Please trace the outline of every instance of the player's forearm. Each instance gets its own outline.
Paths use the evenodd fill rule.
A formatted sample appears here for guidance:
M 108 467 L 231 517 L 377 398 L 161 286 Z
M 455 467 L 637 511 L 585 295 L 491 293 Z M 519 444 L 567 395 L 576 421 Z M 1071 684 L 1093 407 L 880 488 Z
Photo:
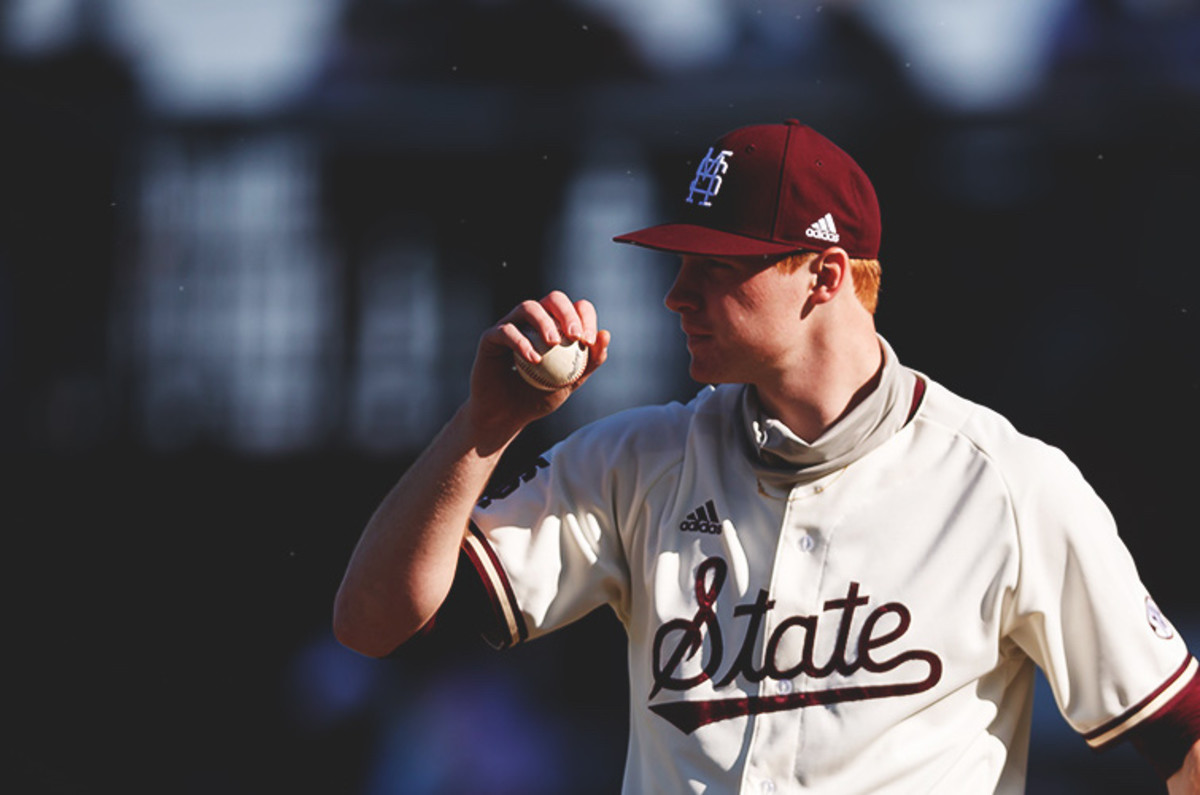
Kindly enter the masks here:
M 444 601 L 453 580 L 459 548 L 473 507 L 506 447 L 517 431 L 483 429 L 473 420 L 469 408 L 462 408 L 386 496 L 369 521 L 354 552 L 336 598 L 334 608 L 334 631 L 340 643 L 369 656 L 385 656 L 423 627 Z
M 1181 769 L 1168 779 L 1168 795 L 1200 795 L 1200 741 L 1192 746 Z

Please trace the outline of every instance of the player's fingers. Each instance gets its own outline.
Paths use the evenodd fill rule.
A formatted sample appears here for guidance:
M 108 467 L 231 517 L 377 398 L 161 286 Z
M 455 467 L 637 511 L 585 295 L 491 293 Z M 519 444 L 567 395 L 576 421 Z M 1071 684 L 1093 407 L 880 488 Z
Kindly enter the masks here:
M 516 307 L 500 321 L 500 325 L 507 323 L 523 326 L 538 333 L 548 345 L 555 345 L 563 341 L 558 322 L 542 302 L 527 299 Z
M 521 357 L 534 364 L 540 363 L 541 357 L 533 343 L 519 328 L 518 323 L 525 323 L 514 318 L 522 316 L 511 313 L 496 325 L 490 328 L 481 336 L 479 352 L 481 356 L 491 357 L 509 355 L 511 350 L 517 352 Z
M 541 302 L 548 312 L 553 316 L 558 328 L 568 340 L 577 340 L 583 338 L 584 332 L 584 326 L 575 305 L 566 294 L 558 290 L 554 290 L 544 297 Z
M 599 330 L 596 335 L 596 342 L 593 349 L 595 351 L 596 367 L 600 366 L 607 360 L 609 347 L 611 340 L 611 333 L 607 330 Z
M 611 333 L 606 330 L 598 330 L 595 336 L 595 341 L 589 345 L 589 352 L 588 361 L 580 381 L 584 380 L 607 360 L 609 344 L 611 339 Z
M 574 306 L 582 324 L 582 331 L 580 338 L 590 346 L 596 345 L 598 328 L 597 315 L 594 305 L 586 299 L 582 299 L 575 302 Z

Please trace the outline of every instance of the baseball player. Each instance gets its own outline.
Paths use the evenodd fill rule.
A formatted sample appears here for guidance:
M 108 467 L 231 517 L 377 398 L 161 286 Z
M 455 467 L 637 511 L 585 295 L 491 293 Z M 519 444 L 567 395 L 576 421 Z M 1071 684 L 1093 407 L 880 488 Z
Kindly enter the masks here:
M 665 300 L 686 332 L 691 376 L 707 386 L 689 403 L 632 409 L 582 428 L 548 451 L 514 481 L 483 493 L 500 454 L 529 422 L 556 409 L 581 384 L 539 393 L 512 373 L 512 354 L 537 361 L 518 324 L 532 325 L 547 341 L 583 340 L 592 355 L 583 382 L 605 362 L 609 340 L 591 304 L 556 292 L 517 307 L 481 337 L 467 401 L 379 506 L 355 550 L 335 604 L 335 630 L 341 642 L 369 656 L 387 655 L 452 604 L 498 646 L 527 642 L 607 604 L 628 630 L 631 729 L 624 782 L 626 793 L 1020 793 L 1024 787 L 1036 665 L 1044 671 L 1064 718 L 1095 748 L 1132 740 L 1162 775 L 1171 793 L 1200 793 L 1200 683 L 1196 660 L 1146 591 L 1104 505 L 1062 453 L 1015 430 L 1006 420 L 903 365 L 874 327 L 881 218 L 870 180 L 845 152 L 807 126 L 792 121 L 734 129 L 708 148 L 682 198 L 683 219 L 616 238 L 680 255 L 679 273 Z

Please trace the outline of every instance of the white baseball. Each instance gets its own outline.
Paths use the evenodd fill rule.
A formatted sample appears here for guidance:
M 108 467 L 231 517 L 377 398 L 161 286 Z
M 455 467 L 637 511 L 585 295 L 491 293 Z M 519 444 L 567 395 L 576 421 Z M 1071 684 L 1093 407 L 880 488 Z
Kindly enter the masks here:
M 539 332 L 523 328 L 522 332 L 531 343 L 542 358 L 539 364 L 531 364 L 519 352 L 514 351 L 515 368 L 527 383 L 543 391 L 553 391 L 572 384 L 582 376 L 588 360 L 588 350 L 577 341 L 569 342 L 565 341 L 555 346 L 548 346 L 542 339 Z

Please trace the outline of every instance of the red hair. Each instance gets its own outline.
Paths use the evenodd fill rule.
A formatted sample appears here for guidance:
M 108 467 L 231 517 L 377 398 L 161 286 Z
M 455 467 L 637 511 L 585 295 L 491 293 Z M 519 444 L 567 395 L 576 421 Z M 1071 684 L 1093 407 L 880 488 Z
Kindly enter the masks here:
M 877 308 L 881 279 L 881 266 L 878 259 L 869 259 L 849 258 L 851 277 L 856 297 L 869 313 L 874 314 Z M 785 272 L 792 273 L 809 265 L 819 254 L 815 252 L 806 251 L 786 256 L 777 263 Z

